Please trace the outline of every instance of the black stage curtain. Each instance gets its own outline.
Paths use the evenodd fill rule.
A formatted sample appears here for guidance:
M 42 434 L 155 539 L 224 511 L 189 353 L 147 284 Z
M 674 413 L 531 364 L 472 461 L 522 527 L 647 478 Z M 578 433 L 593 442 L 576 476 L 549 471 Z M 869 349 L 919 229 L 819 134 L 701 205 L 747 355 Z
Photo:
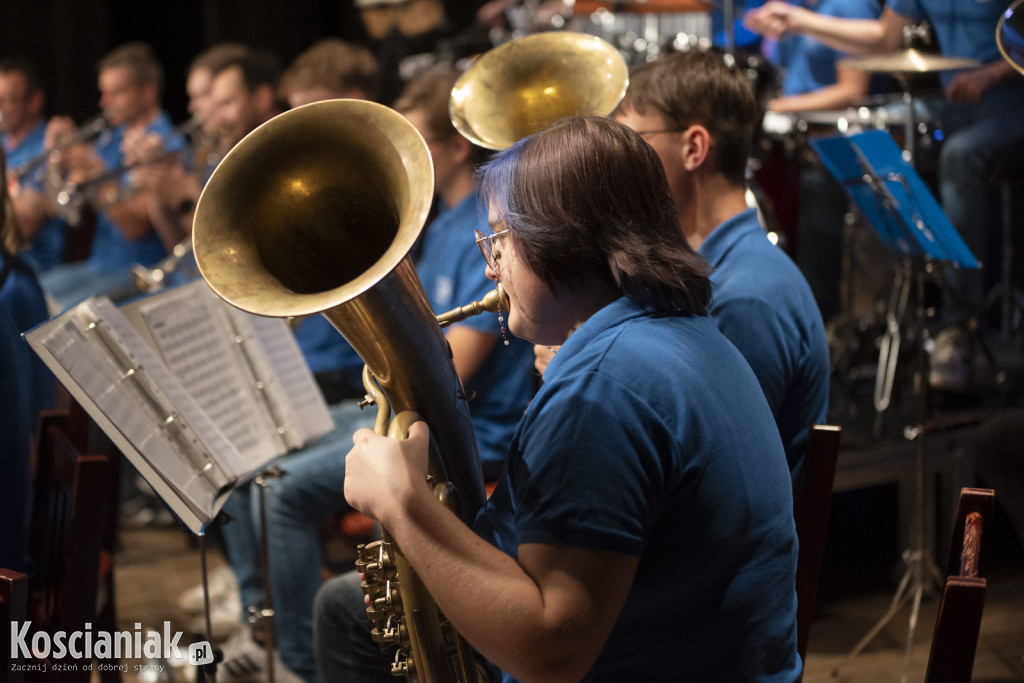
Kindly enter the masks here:
M 95 65 L 100 58 L 124 41 L 141 40 L 150 43 L 162 60 L 166 78 L 164 105 L 176 123 L 186 119 L 185 79 L 189 62 L 198 52 L 218 42 L 231 39 L 278 54 L 284 66 L 317 39 L 333 35 L 356 43 L 366 43 L 365 32 L 358 13 L 350 1 L 338 0 L 3 0 L 0 4 L 0 57 L 19 54 L 32 58 L 40 69 L 47 91 L 46 115 L 69 115 L 80 122 L 98 113 L 98 96 Z

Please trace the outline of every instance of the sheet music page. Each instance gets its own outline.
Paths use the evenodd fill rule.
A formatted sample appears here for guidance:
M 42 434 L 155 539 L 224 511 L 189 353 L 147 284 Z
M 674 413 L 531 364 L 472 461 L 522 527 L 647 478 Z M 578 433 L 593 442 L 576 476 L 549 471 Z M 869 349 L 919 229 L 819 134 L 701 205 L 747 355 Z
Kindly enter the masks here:
M 323 396 L 285 319 L 261 317 L 248 314 L 232 308 L 232 315 L 236 320 L 236 324 L 242 324 L 241 317 L 248 324 L 265 355 L 280 396 L 275 398 L 275 391 L 267 392 L 270 399 L 284 402 L 291 416 L 292 424 L 299 438 L 299 446 L 334 429 L 334 424 Z
M 261 401 L 249 368 L 240 352 L 234 334 L 223 321 L 224 310 L 229 306 L 216 297 L 202 280 L 164 292 L 129 305 L 137 311 L 161 356 L 210 419 L 234 446 L 241 458 L 228 464 L 235 475 L 245 476 L 285 452 L 285 446 L 276 433 L 276 426 Z
M 217 514 L 217 494 L 234 480 L 211 456 L 209 452 L 230 453 L 233 449 L 153 351 L 108 299 L 90 299 L 26 334 L 26 339 L 78 400 L 131 461 L 177 515 L 197 533 Z

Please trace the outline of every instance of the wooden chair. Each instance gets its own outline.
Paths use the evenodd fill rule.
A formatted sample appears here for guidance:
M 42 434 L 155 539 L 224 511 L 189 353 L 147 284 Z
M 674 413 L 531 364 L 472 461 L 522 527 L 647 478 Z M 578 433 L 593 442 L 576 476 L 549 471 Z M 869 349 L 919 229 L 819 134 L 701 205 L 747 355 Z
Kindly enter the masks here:
M 804 479 L 795 518 L 799 547 L 796 573 L 798 650 L 801 659 L 805 659 L 810 628 L 816 604 L 820 571 L 822 562 L 841 433 L 841 427 L 829 425 L 815 425 L 811 428 L 804 466 Z
M 20 683 L 23 679 L 23 673 L 12 668 L 11 664 L 16 658 L 15 653 L 11 652 L 10 647 L 11 642 L 10 631 L 14 626 L 13 622 L 22 622 L 26 619 L 27 609 L 27 577 L 21 573 L 6 569 L 0 569 L 0 622 L 3 626 L 0 630 L 0 671 L 6 672 L 6 683 Z
M 926 683 L 968 683 L 971 679 L 986 589 L 986 580 L 980 577 L 980 558 L 982 529 L 986 520 L 991 518 L 995 494 L 991 489 L 963 488 L 958 503 L 950 554 L 947 565 L 947 577 L 936 621 L 925 679 Z
M 69 437 L 69 417 L 66 413 L 46 412 L 41 415 L 32 518 L 30 528 L 29 553 L 37 569 L 30 586 L 29 614 L 35 630 L 58 631 L 84 631 L 86 622 L 103 629 L 97 617 L 97 604 L 102 548 L 111 493 L 107 457 L 103 455 L 81 455 Z M 89 681 L 89 671 L 62 672 L 61 681 Z

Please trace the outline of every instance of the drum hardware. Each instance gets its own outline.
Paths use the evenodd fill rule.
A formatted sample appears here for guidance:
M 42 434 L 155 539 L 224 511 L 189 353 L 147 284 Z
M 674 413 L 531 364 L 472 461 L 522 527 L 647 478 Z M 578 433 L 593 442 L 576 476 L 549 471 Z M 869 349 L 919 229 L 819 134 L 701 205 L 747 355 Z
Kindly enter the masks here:
M 925 487 L 925 437 L 936 429 L 928 418 L 929 362 L 926 347 L 928 335 L 925 323 L 930 314 L 925 298 L 925 284 L 931 282 L 942 288 L 944 281 L 939 264 L 930 258 L 904 256 L 895 280 L 885 318 L 886 329 L 880 339 L 874 396 L 875 418 L 875 435 L 880 436 L 885 416 L 890 405 L 901 347 L 905 341 L 914 357 L 912 372 L 916 425 L 905 426 L 904 437 L 915 444 L 915 490 L 912 546 L 903 551 L 905 570 L 888 610 L 852 649 L 849 659 L 859 654 L 907 603 L 911 603 L 901 682 L 906 681 L 923 593 L 942 580 L 925 535 L 927 513 Z M 840 61 L 839 66 L 875 73 L 887 73 L 895 76 L 902 86 L 902 100 L 905 105 L 904 124 L 903 158 L 914 168 L 917 162 L 915 141 L 920 128 L 915 116 L 915 97 L 911 82 L 914 76 L 934 72 L 975 68 L 981 65 L 978 60 L 925 53 L 910 48 L 896 53 Z M 882 205 L 898 212 L 883 184 L 875 191 Z M 881 180 L 866 171 L 865 180 L 874 188 Z M 959 264 L 952 252 L 944 258 Z

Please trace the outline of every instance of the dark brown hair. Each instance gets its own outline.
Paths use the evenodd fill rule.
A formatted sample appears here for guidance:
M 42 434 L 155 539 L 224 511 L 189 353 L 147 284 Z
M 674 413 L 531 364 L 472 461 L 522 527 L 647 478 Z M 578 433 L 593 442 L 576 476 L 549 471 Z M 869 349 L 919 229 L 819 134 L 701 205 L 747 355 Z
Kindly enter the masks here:
M 294 92 L 322 86 L 336 93 L 343 93 L 357 89 L 361 91 L 371 100 L 376 99 L 380 77 L 380 69 L 377 59 L 366 48 L 348 43 L 336 38 L 328 38 L 317 42 L 300 54 L 282 75 L 279 88 L 279 96 L 284 99 Z
M 190 63 L 188 68 L 189 72 L 199 69 L 206 69 L 212 74 L 217 73 L 224 63 L 242 56 L 247 52 L 247 48 L 243 43 L 232 41 L 226 41 L 212 46 L 196 55 Z
M 496 221 L 509 229 L 517 254 L 553 291 L 582 287 L 592 276 L 609 284 L 639 304 L 649 308 L 705 315 L 711 291 L 706 262 L 689 247 L 682 233 L 660 159 L 636 132 L 610 119 L 590 116 L 564 119 L 544 131 L 528 137 L 499 153 L 481 170 L 483 196 Z
M 97 64 L 97 70 L 101 71 L 117 67 L 124 66 L 128 68 L 132 76 L 133 83 L 137 86 L 156 85 L 158 97 L 162 91 L 164 83 L 164 76 L 163 69 L 152 48 L 149 44 L 138 41 L 132 41 L 121 45 L 104 56 Z
M 755 127 L 759 114 L 755 95 L 749 82 L 737 68 L 728 65 L 724 55 L 713 51 L 692 51 L 673 54 L 639 68 L 631 74 L 628 90 L 618 110 L 633 110 L 644 116 L 652 109 L 663 116 L 670 128 L 684 129 L 698 123 L 709 131 L 715 149 L 713 160 L 717 170 L 733 184 L 743 184 Z

